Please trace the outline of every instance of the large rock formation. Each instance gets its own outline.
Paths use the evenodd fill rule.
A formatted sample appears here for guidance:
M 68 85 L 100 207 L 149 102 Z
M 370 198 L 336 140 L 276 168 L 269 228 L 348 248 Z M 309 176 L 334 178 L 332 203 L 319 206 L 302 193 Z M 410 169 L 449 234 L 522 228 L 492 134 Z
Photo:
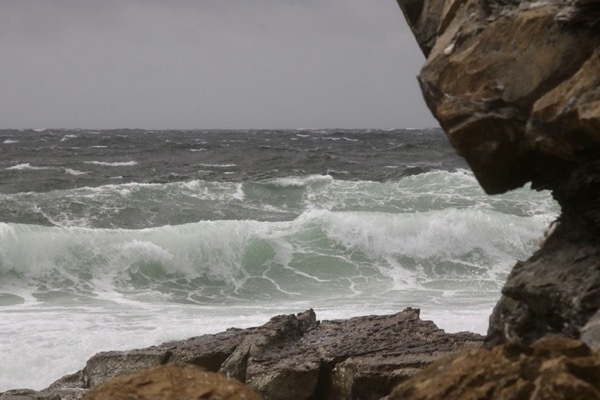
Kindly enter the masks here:
M 496 347 L 490 350 L 482 349 L 474 349 L 434 362 L 419 374 L 412 377 L 394 389 L 388 400 L 513 400 L 517 399 L 546 400 L 569 399 L 600 400 L 600 351 L 592 352 L 590 348 L 579 341 L 555 338 L 546 338 L 530 346 L 511 344 Z
M 65 400 L 78 399 L 88 390 L 118 377 L 165 365 L 192 364 L 236 379 L 244 383 L 267 400 L 378 399 L 388 394 L 393 387 L 438 358 L 462 350 L 481 346 L 483 338 L 479 335 L 468 333 L 447 334 L 429 321 L 420 321 L 418 309 L 407 309 L 394 315 L 358 317 L 346 320 L 318 321 L 312 310 L 296 315 L 277 316 L 261 327 L 245 329 L 230 329 L 222 333 L 198 337 L 137 350 L 99 353 L 89 359 L 85 367 L 74 374 L 63 377 L 41 392 L 23 390 L 0 393 L 0 400 Z M 159 382 L 163 373 L 159 372 L 151 377 Z
M 548 1 L 486 0 L 397 0 L 427 60 L 420 73 L 419 81 L 427 104 L 447 134 L 451 143 L 470 165 L 482 187 L 490 194 L 501 193 L 531 182 L 534 189 L 550 189 L 562 208 L 562 214 L 541 249 L 530 260 L 518 263 L 508 278 L 502 297 L 491 318 L 488 339 L 489 345 L 506 341 L 529 343 L 547 334 L 559 334 L 577 339 L 584 329 L 591 338 L 600 322 L 590 321 L 600 307 L 600 30 L 600 0 Z

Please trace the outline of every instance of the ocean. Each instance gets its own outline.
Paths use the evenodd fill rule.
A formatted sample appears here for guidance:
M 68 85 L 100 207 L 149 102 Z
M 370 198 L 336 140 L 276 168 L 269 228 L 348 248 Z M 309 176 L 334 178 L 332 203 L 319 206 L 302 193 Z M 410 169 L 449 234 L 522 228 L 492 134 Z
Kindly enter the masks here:
M 525 188 L 499 196 L 487 196 L 439 129 L 349 130 L 198 130 L 174 131 L 120 130 L 0 130 L 0 356 L 0 391 L 22 387 L 41 389 L 62 376 L 82 368 L 87 358 L 100 351 L 137 348 L 237 327 L 261 325 L 274 315 L 314 309 L 319 319 L 336 319 L 362 315 L 395 313 L 407 307 L 421 308 L 422 319 L 429 319 L 448 332 L 467 331 L 485 333 L 492 308 L 514 263 L 534 253 L 546 227 L 558 216 L 559 208 L 548 193 Z

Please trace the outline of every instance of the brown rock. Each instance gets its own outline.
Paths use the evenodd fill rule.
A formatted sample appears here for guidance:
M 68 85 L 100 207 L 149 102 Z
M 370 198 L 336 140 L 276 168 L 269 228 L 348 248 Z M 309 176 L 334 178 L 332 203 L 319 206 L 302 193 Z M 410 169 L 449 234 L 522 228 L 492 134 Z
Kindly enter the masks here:
M 505 342 L 531 343 L 547 334 L 558 334 L 577 339 L 587 325 L 587 337 L 600 336 L 594 333 L 600 324 L 587 324 L 600 308 L 600 179 L 600 31 L 600 0 L 547 1 L 479 0 L 423 1 L 397 0 L 427 58 L 418 79 L 427 104 L 446 132 L 451 143 L 469 164 L 482 187 L 489 193 L 501 193 L 531 182 L 534 189 L 550 189 L 562 208 L 557 230 L 529 260 L 517 263 L 502 292 L 502 297 L 491 318 L 487 341 L 490 345 Z
M 558 399 L 587 400 L 600 399 L 600 353 L 591 351 L 586 345 L 579 341 L 556 338 L 548 338 L 541 340 L 530 346 L 512 344 L 495 347 L 491 350 L 473 349 L 437 361 L 395 388 L 389 398 L 391 400 L 468 400 L 512 400 L 516 399 L 529 400 L 554 400 Z
M 600 140 L 600 73 L 600 47 L 582 66 L 578 72 L 541 97 L 533 106 L 527 134 L 530 146 L 539 151 L 565 160 L 576 161 L 578 157 L 588 153 L 587 159 L 598 155 L 592 153 Z
M 556 21 L 558 15 L 569 6 L 566 2 L 506 2 L 490 0 L 414 1 L 398 0 L 419 43 L 428 57 L 419 77 L 425 100 L 459 154 L 465 157 L 482 186 L 488 193 L 499 193 L 521 186 L 530 180 L 536 187 L 553 188 L 562 175 L 588 159 L 590 154 L 597 158 L 600 148 L 597 60 L 600 37 L 595 31 L 583 29 L 567 29 Z
M 198 367 L 190 365 L 179 366 L 175 365 L 167 365 L 119 377 L 105 382 L 87 393 L 82 399 L 89 400 L 185 400 L 196 400 L 200 399 L 213 400 L 260 400 L 260 397 L 238 381 L 216 373 L 208 372 Z

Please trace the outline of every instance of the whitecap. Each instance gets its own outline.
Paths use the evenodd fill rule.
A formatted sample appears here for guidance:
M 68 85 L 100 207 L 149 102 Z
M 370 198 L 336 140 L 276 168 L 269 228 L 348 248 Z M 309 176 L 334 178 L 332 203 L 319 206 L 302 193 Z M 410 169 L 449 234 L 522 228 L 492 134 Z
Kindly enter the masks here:
M 79 175 L 87 174 L 89 172 L 85 172 L 72 169 L 66 167 L 65 172 L 67 174 L 76 176 Z
M 3 144 L 10 144 L 17 143 L 20 141 L 16 140 L 6 139 L 4 142 L 3 140 Z
M 228 168 L 237 167 L 237 165 L 235 164 L 207 164 L 201 163 L 196 165 L 206 167 L 221 168 Z
M 8 170 L 42 170 L 47 169 L 49 168 L 43 167 L 37 167 L 33 166 L 29 163 L 22 163 L 24 164 L 19 164 L 11 167 L 5 168 Z
M 113 162 L 93 161 L 86 161 L 85 164 L 114 167 L 125 166 L 131 166 L 138 165 L 136 161 L 117 162 Z

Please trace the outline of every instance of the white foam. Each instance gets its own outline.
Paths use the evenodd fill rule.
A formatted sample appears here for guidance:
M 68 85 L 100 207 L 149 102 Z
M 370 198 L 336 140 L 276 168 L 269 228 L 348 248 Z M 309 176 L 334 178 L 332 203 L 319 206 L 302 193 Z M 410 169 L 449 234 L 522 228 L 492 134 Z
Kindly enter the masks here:
M 29 163 L 22 163 L 24 164 L 19 164 L 11 167 L 5 168 L 8 170 L 41 170 L 48 169 L 50 168 L 44 167 L 39 167 L 33 166 Z
M 310 185 L 314 183 L 329 183 L 334 181 L 334 178 L 330 175 L 311 175 L 304 177 L 290 177 L 278 178 L 270 179 L 263 182 L 273 185 L 281 187 L 302 187 Z
M 7 139 L 3 141 L 3 144 L 10 144 L 17 143 L 20 141 L 16 140 Z
M 86 174 L 89 172 L 80 171 L 68 168 L 66 168 L 65 171 L 66 175 L 67 174 L 76 176 Z
M 221 168 L 228 168 L 237 167 L 237 165 L 235 164 L 211 164 L 201 163 L 196 165 L 206 167 Z
M 133 166 L 137 165 L 137 161 L 112 162 L 94 161 L 86 161 L 85 164 L 114 167 L 129 166 Z

